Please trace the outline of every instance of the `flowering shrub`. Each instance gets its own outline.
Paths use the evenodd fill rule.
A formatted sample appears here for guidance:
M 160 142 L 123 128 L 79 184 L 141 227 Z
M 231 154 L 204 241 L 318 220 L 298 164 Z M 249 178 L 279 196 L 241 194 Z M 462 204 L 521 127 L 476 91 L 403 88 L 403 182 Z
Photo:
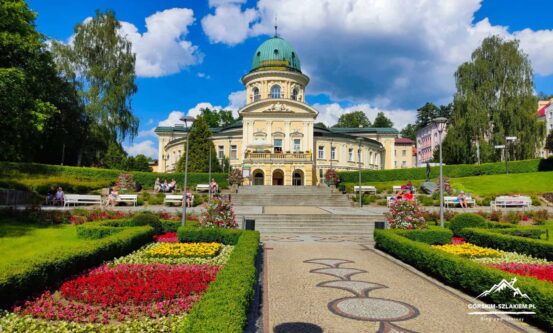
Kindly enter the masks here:
M 523 254 L 521 254 L 514 252 L 498 251 L 502 254 L 500 257 L 490 257 L 474 258 L 473 260 L 480 263 L 485 264 L 492 264 L 513 263 L 539 264 L 549 264 L 551 263 L 544 259 L 537 258 Z
M 230 185 L 241 185 L 243 181 L 243 174 L 241 169 L 237 168 L 236 169 L 232 169 L 232 171 L 230 172 L 228 181 Z
M 398 200 L 390 205 L 389 212 L 385 214 L 387 221 L 392 229 L 419 229 L 426 228 L 426 222 L 424 218 L 423 213 L 417 206 L 416 202 L 412 201 L 402 200 Z
M 159 235 L 154 235 L 154 241 L 158 242 L 177 243 L 178 243 L 178 239 L 177 234 L 176 232 L 166 232 L 166 233 Z
M 155 244 L 150 244 L 141 249 L 134 252 L 126 256 L 113 260 L 109 265 L 126 264 L 146 264 L 159 263 L 173 265 L 190 265 L 194 264 L 201 265 L 224 265 L 228 260 L 235 246 L 227 245 L 222 245 L 218 255 L 206 258 L 196 257 L 169 257 L 161 258 L 151 257 L 146 254 L 148 250 L 157 245 Z
M 472 258 L 483 257 L 497 257 L 502 256 L 500 252 L 496 250 L 488 248 L 480 247 L 473 244 L 467 243 L 457 244 L 436 245 L 432 245 L 433 248 L 452 254 L 464 257 Z
M 326 184 L 333 185 L 335 185 L 339 183 L 340 181 L 340 179 L 335 169 L 327 169 L 327 171 L 325 173 L 325 180 Z
M 215 256 L 221 248 L 221 243 L 160 243 L 148 249 L 145 253 L 147 256 L 154 257 L 201 257 L 203 258 Z
M 489 266 L 494 267 L 498 269 L 512 273 L 527 276 L 531 276 L 541 280 L 544 280 L 553 282 L 553 264 L 543 265 L 538 264 L 518 263 L 502 263 L 498 264 L 493 264 Z
M 213 198 L 210 203 L 204 203 L 202 206 L 201 213 L 199 217 L 199 221 L 202 226 L 207 227 L 233 228 L 237 227 L 234 210 L 231 202 L 227 200 L 220 198 Z
M 69 218 L 69 222 L 72 224 L 76 225 L 85 224 L 83 223 L 87 222 L 87 218 L 83 216 L 72 216 Z
M 465 242 L 464 238 L 460 237 L 455 237 L 454 235 L 451 240 L 451 244 L 457 245 L 460 244 L 464 244 Z
M 123 173 L 119 175 L 117 180 L 115 184 L 115 187 L 120 189 L 122 190 L 126 190 L 130 189 L 134 190 L 135 184 L 134 178 L 133 174 L 125 173 Z

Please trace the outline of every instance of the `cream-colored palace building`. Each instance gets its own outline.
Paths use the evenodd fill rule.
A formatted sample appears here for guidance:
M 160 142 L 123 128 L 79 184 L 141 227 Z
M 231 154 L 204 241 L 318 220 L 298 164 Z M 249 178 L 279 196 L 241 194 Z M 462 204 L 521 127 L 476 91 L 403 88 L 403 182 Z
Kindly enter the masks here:
M 394 141 L 398 136 L 398 131 L 392 128 L 322 128 L 315 125 L 318 112 L 305 102 L 305 90 L 309 82 L 309 77 L 302 73 L 299 57 L 290 44 L 280 37 L 275 36 L 262 43 L 255 52 L 251 69 L 241 80 L 246 90 L 246 105 L 238 111 L 242 119 L 228 127 L 212 129 L 212 140 L 219 159 L 228 157 L 233 168 L 241 168 L 249 178 L 245 184 L 264 185 L 316 185 L 322 180 L 327 169 L 333 168 L 337 170 L 357 170 L 360 164 L 362 169 L 392 169 L 395 165 Z M 155 131 L 159 138 L 159 172 L 170 172 L 175 170 L 176 164 L 183 153 L 187 129 L 178 125 L 174 127 L 157 127 Z

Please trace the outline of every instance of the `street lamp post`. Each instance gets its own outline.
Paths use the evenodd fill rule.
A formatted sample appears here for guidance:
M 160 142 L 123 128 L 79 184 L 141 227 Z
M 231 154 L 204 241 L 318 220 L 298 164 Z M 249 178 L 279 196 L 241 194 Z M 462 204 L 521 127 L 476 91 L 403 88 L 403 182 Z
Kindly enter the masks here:
M 230 162 L 231 158 L 231 137 L 228 137 L 229 146 L 229 150 L 228 167 L 228 172 L 230 178 L 231 166 Z
M 184 174 L 183 201 L 182 216 L 181 225 L 184 226 L 185 224 L 186 219 L 187 215 L 186 199 L 187 183 L 188 164 L 189 148 L 189 131 L 187 131 L 186 141 L 185 156 L 185 169 Z M 193 122 L 195 119 L 191 116 L 183 116 L 180 120 L 184 122 L 185 124 L 185 128 L 188 128 L 188 122 Z
M 363 139 L 362 137 L 357 137 L 356 141 L 357 140 L 359 144 L 358 153 L 358 166 L 359 186 L 359 192 L 358 196 L 359 200 L 359 206 L 361 209 L 362 205 L 362 194 L 363 192 L 361 190 L 362 179 L 361 174 L 361 143 Z
M 211 144 L 210 142 L 209 151 L 209 164 L 208 181 L 209 187 L 208 202 L 210 202 L 212 194 L 212 193 L 211 186 L 212 188 L 211 180 L 212 162 L 212 155 L 211 148 Z
M 332 157 L 333 147 L 333 139 L 331 139 L 330 150 L 330 169 L 332 169 L 333 165 L 332 166 L 333 155 Z
M 440 181 L 440 226 L 444 229 L 444 206 L 443 191 L 444 187 L 443 180 L 443 172 L 442 149 L 442 133 L 446 127 L 447 118 L 443 117 L 439 117 L 432 120 L 437 125 L 437 129 L 439 134 L 439 159 Z
M 506 139 L 505 152 L 506 174 L 507 173 L 508 175 L 509 171 L 508 166 L 509 150 L 509 146 L 513 144 L 517 139 L 517 137 L 515 136 L 508 136 L 504 139 Z

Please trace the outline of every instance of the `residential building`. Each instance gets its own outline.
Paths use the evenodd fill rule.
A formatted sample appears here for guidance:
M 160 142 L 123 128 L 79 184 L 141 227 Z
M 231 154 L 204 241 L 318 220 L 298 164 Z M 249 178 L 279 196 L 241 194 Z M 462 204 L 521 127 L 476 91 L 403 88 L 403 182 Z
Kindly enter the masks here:
M 441 138 L 442 142 L 445 137 L 447 133 L 447 127 L 442 131 L 441 136 L 438 130 L 438 124 L 434 123 L 430 123 L 429 125 L 418 130 L 416 136 L 416 144 L 417 164 L 419 167 L 424 165 L 428 162 L 432 162 L 434 152 L 440 143 L 440 136 Z
M 416 167 L 416 154 L 415 141 L 407 138 L 395 138 L 394 153 L 395 157 L 394 162 L 394 168 L 411 168 Z

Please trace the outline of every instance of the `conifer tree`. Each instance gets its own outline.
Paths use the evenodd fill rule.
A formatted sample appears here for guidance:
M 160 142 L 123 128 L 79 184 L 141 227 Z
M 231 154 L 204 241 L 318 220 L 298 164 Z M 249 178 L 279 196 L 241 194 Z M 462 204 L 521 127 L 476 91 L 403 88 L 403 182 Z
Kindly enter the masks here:
M 215 151 L 215 148 L 210 138 L 212 134 L 209 130 L 208 126 L 205 120 L 202 116 L 198 116 L 192 125 L 188 134 L 189 144 L 189 151 L 188 172 L 209 172 L 209 150 L 211 149 L 212 172 L 220 172 L 221 168 Z M 182 173 L 185 169 L 185 160 L 186 152 L 183 153 L 177 164 L 177 171 Z

